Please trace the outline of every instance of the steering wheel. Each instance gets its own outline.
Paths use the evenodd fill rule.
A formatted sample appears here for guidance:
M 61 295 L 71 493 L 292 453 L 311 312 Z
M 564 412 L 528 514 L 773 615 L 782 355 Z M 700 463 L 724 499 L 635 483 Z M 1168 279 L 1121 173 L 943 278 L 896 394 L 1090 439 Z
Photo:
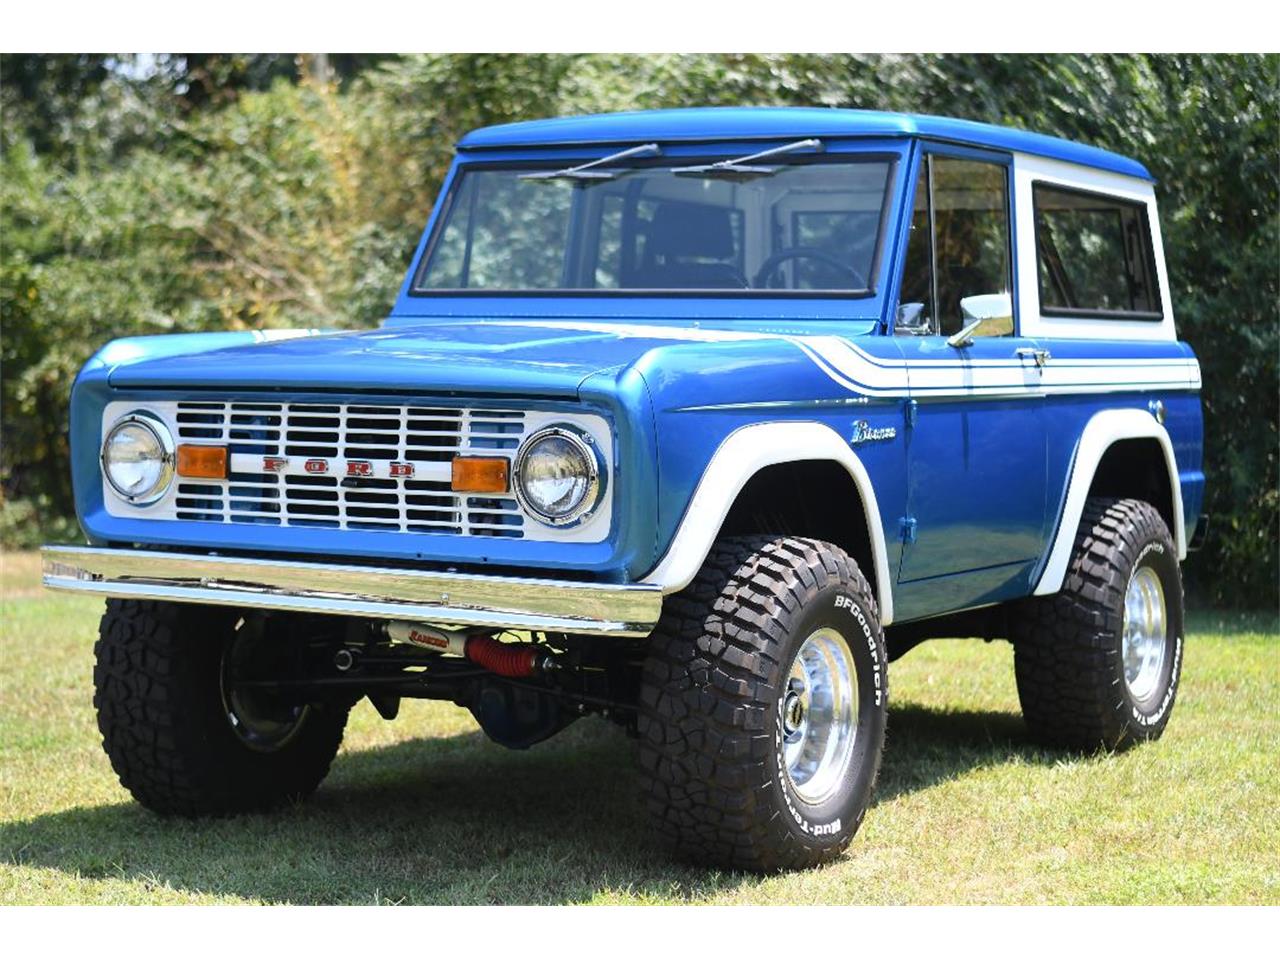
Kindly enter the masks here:
M 812 247 L 796 246 L 779 250 L 765 260 L 755 276 L 753 287 L 760 289 L 767 288 L 767 282 L 782 263 L 795 259 L 811 259 L 816 260 L 850 277 L 854 283 L 853 289 L 865 289 L 869 287 L 868 279 L 853 267 L 821 249 Z

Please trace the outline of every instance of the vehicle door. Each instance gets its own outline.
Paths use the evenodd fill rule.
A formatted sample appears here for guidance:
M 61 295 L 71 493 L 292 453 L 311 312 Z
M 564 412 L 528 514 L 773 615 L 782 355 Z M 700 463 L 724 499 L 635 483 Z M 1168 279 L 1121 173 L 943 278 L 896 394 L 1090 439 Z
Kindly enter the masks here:
M 904 547 L 898 577 L 903 597 L 902 619 L 1017 596 L 1039 555 L 1045 518 L 1046 470 L 1046 420 L 1040 370 L 1046 356 L 1035 341 L 1019 334 L 1015 307 L 1010 158 L 958 149 L 925 147 L 919 159 L 909 239 L 893 332 L 905 356 L 910 399 L 907 438 L 907 515 L 902 519 Z

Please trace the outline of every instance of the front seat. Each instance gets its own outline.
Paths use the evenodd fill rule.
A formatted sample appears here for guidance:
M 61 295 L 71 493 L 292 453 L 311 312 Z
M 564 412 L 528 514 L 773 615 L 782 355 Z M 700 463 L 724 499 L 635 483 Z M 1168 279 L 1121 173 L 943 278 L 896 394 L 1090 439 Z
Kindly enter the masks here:
M 634 277 L 634 287 L 653 289 L 708 289 L 741 288 L 748 286 L 743 273 L 733 264 L 722 261 L 734 259 L 735 249 L 730 209 L 665 201 L 657 207 L 649 225 L 641 263 Z

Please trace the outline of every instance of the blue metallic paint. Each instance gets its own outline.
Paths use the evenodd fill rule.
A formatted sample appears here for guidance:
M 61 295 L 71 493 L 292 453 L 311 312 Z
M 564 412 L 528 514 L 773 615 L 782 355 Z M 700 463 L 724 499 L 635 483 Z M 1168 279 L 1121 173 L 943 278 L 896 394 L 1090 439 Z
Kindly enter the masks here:
M 370 557 L 468 565 L 519 567 L 524 566 L 575 572 L 611 582 L 639 576 L 653 563 L 654 500 L 638 492 L 656 488 L 656 461 L 651 457 L 653 421 L 641 378 L 623 369 L 583 385 L 576 403 L 521 399 L 522 408 L 593 412 L 610 420 L 614 433 L 615 522 L 608 539 L 602 543 L 566 545 L 546 542 L 439 535 L 425 535 L 141 519 L 111 515 L 104 506 L 97 452 L 100 445 L 102 409 L 112 400 L 137 398 L 141 407 L 148 401 L 191 397 L 191 389 L 117 390 L 108 382 L 107 367 L 89 365 L 73 387 L 71 423 L 73 477 L 79 521 L 92 543 L 151 544 L 211 549 L 313 554 L 334 558 Z M 334 394 L 285 388 L 272 392 L 271 399 L 282 401 L 332 401 Z M 218 388 L 217 396 L 230 399 L 262 399 L 263 389 Z M 404 393 L 361 395 L 361 402 L 403 402 Z M 479 399 L 467 401 L 474 406 L 509 407 L 509 402 Z M 435 391 L 418 390 L 413 393 L 425 400 L 442 399 Z
M 937 339 L 885 337 L 899 288 L 910 215 L 909 191 L 922 150 L 915 136 L 1032 152 L 1145 178 L 1141 165 L 1089 147 L 957 121 L 835 111 L 668 111 L 635 118 L 577 118 L 478 131 L 465 139 L 441 197 L 463 163 L 594 157 L 608 152 L 604 144 L 661 128 L 671 155 L 706 155 L 710 148 L 682 141 L 739 138 L 710 152 L 729 153 L 748 143 L 803 135 L 872 137 L 831 143 L 828 149 L 892 151 L 899 156 L 875 295 L 866 299 L 758 297 L 480 297 L 412 295 L 412 270 L 383 329 L 262 343 L 251 332 L 116 340 L 91 359 L 74 384 L 71 427 L 77 509 L 91 541 L 428 561 L 443 564 L 555 570 L 619 583 L 640 578 L 662 557 L 715 450 L 737 428 L 766 420 L 819 421 L 849 438 L 856 420 L 898 429 L 897 439 L 861 443 L 856 451 L 875 483 L 891 570 L 900 572 L 894 598 L 898 622 L 1028 594 L 1061 516 L 1072 459 L 1082 426 L 1097 410 L 1145 406 L 1155 395 L 1163 400 L 1179 469 L 1189 538 L 1203 499 L 1200 403 L 1194 389 L 1000 399 L 938 399 L 917 388 L 916 425 L 907 427 L 906 398 L 860 397 L 828 376 L 796 343 L 770 334 L 841 336 L 885 361 L 937 355 Z M 532 409 L 594 410 L 615 427 L 616 523 L 602 544 L 571 544 L 422 535 L 137 520 L 109 516 L 104 509 L 97 461 L 102 409 L 110 399 L 185 396 L 198 387 L 230 398 L 271 394 L 285 400 L 360 393 L 365 400 L 418 397 L 502 406 L 516 398 Z M 1058 366 L 1097 360 L 1191 356 L 1185 343 L 1045 340 Z M 1028 342 L 1010 338 L 982 344 L 970 354 L 1007 353 Z M 916 541 L 903 551 L 899 519 L 917 517 Z M 443 204 L 440 199 L 414 256 L 416 266 Z M 718 339 L 717 331 L 758 335 L 749 339 Z
M 674 345 L 646 355 L 638 366 L 653 395 L 661 476 L 658 516 L 661 553 L 671 541 L 709 461 L 725 438 L 739 428 L 763 421 L 818 421 L 831 427 L 842 436 L 850 438 L 855 420 L 867 419 L 875 425 L 901 423 L 903 401 L 871 400 L 864 404 L 829 406 L 829 401 L 849 399 L 850 393 L 821 372 L 801 350 L 783 339 L 728 343 Z M 883 530 L 893 531 L 905 504 L 905 463 L 900 443 L 878 442 L 858 446 L 857 455 L 876 479 Z M 893 341 L 877 337 L 877 344 L 893 350 Z M 753 405 L 757 403 L 779 404 L 763 411 Z M 889 536 L 891 551 L 899 547 Z M 897 557 L 890 556 L 891 567 L 896 567 Z
M 959 144 L 1028 153 L 1144 179 L 1152 179 L 1145 166 L 1131 159 L 1105 150 L 1041 134 L 948 117 L 831 108 L 713 107 L 565 117 L 500 125 L 471 131 L 457 145 L 464 151 L 573 144 L 598 144 L 724 140 L 739 139 L 794 139 L 802 137 L 881 137 L 924 138 Z
M 630 362 L 652 344 L 604 332 L 553 331 L 477 319 L 467 322 L 442 320 L 393 329 L 325 334 L 317 337 L 234 346 L 202 352 L 198 367 L 182 356 L 116 366 L 110 376 L 112 386 L 122 389 L 197 387 L 202 389 L 255 388 L 268 383 L 278 388 L 372 390 L 381 392 L 418 391 L 428 385 L 437 394 L 554 396 L 573 399 L 581 382 L 597 371 Z

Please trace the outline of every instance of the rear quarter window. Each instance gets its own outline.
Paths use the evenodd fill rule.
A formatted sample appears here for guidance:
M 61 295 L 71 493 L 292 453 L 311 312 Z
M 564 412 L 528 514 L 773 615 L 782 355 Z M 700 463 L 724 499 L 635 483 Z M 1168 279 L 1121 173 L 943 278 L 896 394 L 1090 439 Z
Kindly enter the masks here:
M 1146 204 L 1110 196 L 1035 182 L 1033 189 L 1040 306 L 1043 315 L 1127 319 L 1162 320 Z

